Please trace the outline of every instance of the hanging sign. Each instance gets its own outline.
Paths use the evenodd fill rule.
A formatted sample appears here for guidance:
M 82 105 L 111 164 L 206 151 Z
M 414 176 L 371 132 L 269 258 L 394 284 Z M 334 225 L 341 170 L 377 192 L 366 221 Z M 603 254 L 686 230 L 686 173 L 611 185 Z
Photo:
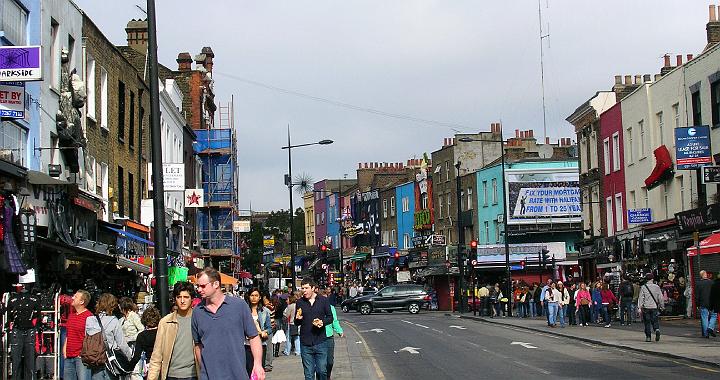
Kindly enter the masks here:
M 21 119 L 25 118 L 25 86 L 23 82 L 0 82 L 0 117 L 6 118 Z
M 204 207 L 204 190 L 201 188 L 197 189 L 185 189 L 185 207 Z
M 41 63 L 41 46 L 4 46 L 0 48 L 0 82 L 11 81 L 35 81 L 42 80 Z
M 712 164 L 712 160 L 710 138 L 710 129 L 708 125 L 703 126 L 683 127 L 675 128 L 676 158 L 676 165 L 678 170 L 697 169 L 703 166 Z

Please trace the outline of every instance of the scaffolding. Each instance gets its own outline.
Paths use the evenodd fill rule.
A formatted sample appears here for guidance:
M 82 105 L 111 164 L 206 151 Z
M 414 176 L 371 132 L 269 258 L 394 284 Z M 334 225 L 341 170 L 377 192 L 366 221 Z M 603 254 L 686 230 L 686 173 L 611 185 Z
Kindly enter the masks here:
M 218 123 L 207 129 L 195 130 L 197 137 L 195 152 L 202 162 L 202 184 L 205 195 L 205 207 L 198 209 L 198 228 L 200 232 L 200 241 L 201 253 L 205 256 L 226 256 L 231 258 L 231 267 L 235 267 L 235 262 L 240 252 L 237 236 L 233 231 L 233 224 L 238 219 L 237 204 L 238 191 L 237 148 L 236 134 L 234 129 L 233 102 L 231 97 L 230 103 L 218 105 Z

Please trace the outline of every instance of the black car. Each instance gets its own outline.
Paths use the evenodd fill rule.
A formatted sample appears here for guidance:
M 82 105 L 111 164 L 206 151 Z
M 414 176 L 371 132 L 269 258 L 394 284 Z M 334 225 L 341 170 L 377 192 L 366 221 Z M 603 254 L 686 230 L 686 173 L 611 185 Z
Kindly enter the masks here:
M 354 297 L 343 300 L 340 306 L 343 312 L 348 312 L 352 310 L 357 310 L 357 305 L 356 300 L 364 296 L 375 294 L 377 291 L 373 289 L 369 290 L 363 290 L 361 295 L 360 293 Z
M 430 302 L 430 296 L 421 285 L 400 284 L 388 286 L 383 288 L 375 294 L 354 298 L 355 306 L 360 313 L 366 315 L 376 311 L 384 310 L 389 312 L 396 310 L 407 310 L 412 314 L 416 314 Z

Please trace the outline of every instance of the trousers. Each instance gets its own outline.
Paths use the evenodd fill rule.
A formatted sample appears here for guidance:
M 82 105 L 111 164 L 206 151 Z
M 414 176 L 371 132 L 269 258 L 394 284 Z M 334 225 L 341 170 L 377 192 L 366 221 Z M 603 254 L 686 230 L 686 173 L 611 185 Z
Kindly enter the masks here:
M 14 380 L 35 380 L 34 371 L 35 373 L 35 348 L 36 330 L 31 330 L 13 329 L 9 335 L 10 356 L 12 361 L 12 375 Z

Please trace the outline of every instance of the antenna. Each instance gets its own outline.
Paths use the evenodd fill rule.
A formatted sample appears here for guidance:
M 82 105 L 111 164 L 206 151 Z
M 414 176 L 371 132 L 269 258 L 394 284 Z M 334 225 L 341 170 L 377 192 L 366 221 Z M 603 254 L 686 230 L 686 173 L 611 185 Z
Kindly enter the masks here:
M 135 5 L 140 11 L 144 13 L 147 18 L 147 11 L 139 5 Z
M 543 39 L 549 37 L 549 33 L 544 35 L 543 36 L 542 23 L 541 0 L 538 0 L 538 9 L 540 36 L 540 57 L 541 79 L 542 102 L 543 116 L 543 126 L 544 140 L 548 139 L 547 138 L 546 109 L 545 99 L 544 78 L 544 58 Z M 548 25 L 548 31 L 549 29 L 549 23 Z

